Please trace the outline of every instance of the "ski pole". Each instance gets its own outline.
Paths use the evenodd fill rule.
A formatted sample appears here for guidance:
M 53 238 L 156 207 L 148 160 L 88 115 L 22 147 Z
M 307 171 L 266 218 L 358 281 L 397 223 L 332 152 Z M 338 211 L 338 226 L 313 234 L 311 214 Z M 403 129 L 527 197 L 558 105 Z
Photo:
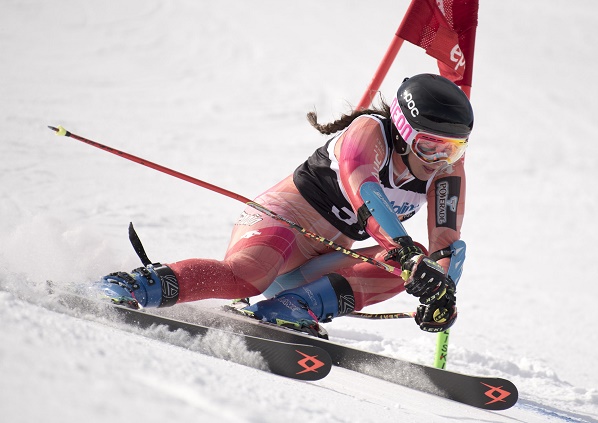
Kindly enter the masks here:
M 70 132 L 61 126 L 56 127 L 48 126 L 51 130 L 55 131 L 57 135 L 62 136 L 69 137 L 134 162 L 202 187 L 221 194 L 239 201 L 257 210 L 274 219 L 285 223 L 305 236 L 315 240 L 324 244 L 335 250 L 361 261 L 366 262 L 395 275 L 401 278 L 401 271 L 400 267 L 396 267 L 361 254 L 355 251 L 336 243 L 308 230 L 286 218 L 243 196 L 190 176 L 144 159 L 122 151 L 88 139 Z
M 358 312 L 354 311 L 346 316 L 367 319 L 378 320 L 393 319 L 410 318 L 414 318 L 416 313 L 414 312 L 402 312 L 380 313 L 370 313 Z
M 69 137 L 95 147 L 137 163 L 178 178 L 213 191 L 224 195 L 242 202 L 247 203 L 251 201 L 249 199 L 227 190 L 176 171 L 163 166 L 119 150 L 82 137 L 68 131 L 61 126 L 56 127 L 48 126 L 51 130 L 55 131 L 57 135 Z

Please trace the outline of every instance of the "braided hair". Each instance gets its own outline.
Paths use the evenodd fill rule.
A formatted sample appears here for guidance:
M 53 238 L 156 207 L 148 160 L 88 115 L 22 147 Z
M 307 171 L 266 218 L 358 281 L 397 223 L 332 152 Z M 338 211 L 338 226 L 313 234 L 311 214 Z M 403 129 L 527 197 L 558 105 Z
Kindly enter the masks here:
M 382 100 L 380 100 L 380 106 L 368 109 L 354 110 L 347 114 L 343 114 L 338 120 L 324 124 L 319 124 L 316 111 L 307 113 L 306 117 L 310 124 L 321 133 L 328 135 L 335 133 L 344 129 L 350 125 L 357 117 L 364 115 L 370 115 L 375 114 L 383 116 L 385 118 L 390 118 L 390 107 Z

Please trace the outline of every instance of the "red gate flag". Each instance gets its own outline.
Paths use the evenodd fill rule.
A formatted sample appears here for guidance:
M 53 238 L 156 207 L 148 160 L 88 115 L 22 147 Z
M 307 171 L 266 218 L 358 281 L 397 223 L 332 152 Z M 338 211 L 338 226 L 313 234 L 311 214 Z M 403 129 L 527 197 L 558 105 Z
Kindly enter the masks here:
M 469 98 L 471 88 L 478 10 L 478 0 L 412 0 L 410 5 L 388 49 L 370 83 L 358 104 L 356 109 L 365 109 L 371 104 L 396 56 L 405 40 L 425 49 L 428 54 L 437 59 L 440 73 L 460 86 Z
M 478 19 L 478 0 L 412 0 L 408 10 L 396 34 L 399 37 L 426 50 L 427 54 L 437 59 L 439 68 L 441 74 L 461 86 L 471 87 L 475 41 L 475 35 Z

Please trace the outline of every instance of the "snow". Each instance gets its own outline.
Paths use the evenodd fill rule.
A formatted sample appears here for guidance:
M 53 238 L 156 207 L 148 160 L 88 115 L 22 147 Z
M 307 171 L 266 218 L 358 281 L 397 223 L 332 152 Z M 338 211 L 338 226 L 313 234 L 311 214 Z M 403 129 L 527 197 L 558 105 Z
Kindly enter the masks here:
M 232 223 L 243 206 L 239 202 L 127 161 L 70 139 L 55 136 L 45 125 L 63 125 L 66 129 L 252 198 L 288 174 L 326 139 L 305 122 L 305 113 L 316 108 L 322 121 L 332 120 L 358 103 L 409 4 L 407 0 L 382 0 L 376 3 L 345 0 L 286 2 L 263 0 L 252 2 L 140 1 L 4 0 L 0 18 L 0 346 L 0 421 L 5 422 L 104 422 L 137 418 L 143 422 L 186 421 L 252 422 L 303 421 L 321 422 L 562 421 L 598 421 L 595 312 L 595 253 L 597 197 L 591 183 L 598 175 L 595 112 L 598 95 L 590 53 L 598 41 L 593 1 L 568 2 L 521 1 L 481 2 L 472 93 L 477 122 L 468 155 L 468 199 L 463 237 L 469 246 L 466 268 L 459 287 L 459 321 L 451 332 L 448 369 L 465 373 L 506 377 L 519 386 L 520 403 L 505 412 L 486 412 L 338 368 L 319 382 L 297 382 L 261 371 L 258 358 L 226 340 L 197 340 L 160 330 L 138 331 L 101 316 L 71 314 L 44 293 L 47 278 L 65 286 L 85 285 L 107 272 L 136 268 L 139 262 L 127 240 L 127 224 L 133 220 L 152 260 L 170 262 L 191 257 L 223 257 Z M 326 327 L 336 342 L 431 365 L 436 337 L 422 332 L 410 321 L 369 321 L 341 317 Z M 380 91 L 389 99 L 404 76 L 436 70 L 435 62 L 420 49 L 405 43 Z M 415 308 L 414 299 L 403 295 L 366 311 L 406 311 Z M 425 240 L 424 213 L 406 224 L 414 238 Z M 189 305 L 188 312 L 221 304 L 212 300 Z

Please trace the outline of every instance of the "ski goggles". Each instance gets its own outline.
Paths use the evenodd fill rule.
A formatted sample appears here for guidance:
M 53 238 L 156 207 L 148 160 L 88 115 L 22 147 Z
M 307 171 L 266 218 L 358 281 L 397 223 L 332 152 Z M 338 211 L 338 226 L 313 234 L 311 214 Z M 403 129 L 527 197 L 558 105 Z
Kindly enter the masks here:
M 464 138 L 448 137 L 418 130 L 411 126 L 402 111 L 395 97 L 390 107 L 391 118 L 400 135 L 411 148 L 418 158 L 427 163 L 434 163 L 442 161 L 452 164 L 459 160 L 463 155 L 468 144 L 468 139 Z
M 412 150 L 418 158 L 427 163 L 435 163 L 441 161 L 445 161 L 449 164 L 453 164 L 463 156 L 468 144 L 467 139 L 459 138 L 449 138 L 423 132 L 417 132 L 414 139 L 411 144 Z

